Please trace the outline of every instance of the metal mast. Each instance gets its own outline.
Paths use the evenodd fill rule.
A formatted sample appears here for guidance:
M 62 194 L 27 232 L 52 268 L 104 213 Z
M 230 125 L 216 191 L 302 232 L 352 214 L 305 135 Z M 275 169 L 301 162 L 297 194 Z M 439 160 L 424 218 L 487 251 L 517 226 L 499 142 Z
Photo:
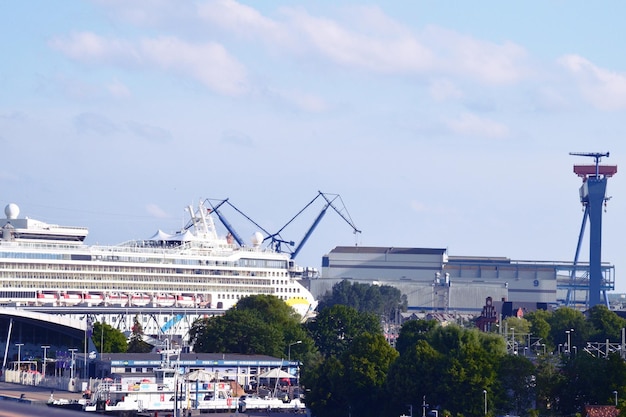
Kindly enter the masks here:
M 574 165 L 574 172 L 584 181 L 580 189 L 580 198 L 584 208 L 584 215 L 577 248 L 575 263 L 577 263 L 581 243 L 587 217 L 590 223 L 589 260 L 589 294 L 588 301 L 590 307 L 600 304 L 607 304 L 606 295 L 603 303 L 602 296 L 603 291 L 602 280 L 603 282 L 601 263 L 602 223 L 602 209 L 607 200 L 606 193 L 607 178 L 612 177 L 617 171 L 617 166 L 599 165 L 600 158 L 609 156 L 609 152 L 603 153 L 581 153 L 573 152 L 569 155 L 590 157 L 594 158 L 594 165 Z

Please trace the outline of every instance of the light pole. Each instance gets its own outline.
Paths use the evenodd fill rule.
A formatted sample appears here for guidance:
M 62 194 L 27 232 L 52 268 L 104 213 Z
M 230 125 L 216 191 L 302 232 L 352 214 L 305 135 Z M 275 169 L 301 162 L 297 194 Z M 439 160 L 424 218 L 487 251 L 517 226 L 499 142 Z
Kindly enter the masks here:
M 300 344 L 303 342 L 300 340 L 297 341 L 292 343 L 291 342 L 288 346 L 288 360 L 290 363 L 290 356 L 291 346 L 298 344 Z
M 517 351 L 516 350 L 515 333 L 514 330 L 516 329 L 513 327 L 511 327 L 512 333 L 512 346 L 513 354 L 516 354 Z
M 566 330 L 567 338 L 567 353 L 571 355 L 571 333 L 575 330 L 573 329 L 569 329 L 571 330 Z
M 618 393 L 617 391 L 613 391 L 614 396 L 615 400 L 615 405 L 617 408 L 618 404 Z
M 21 347 L 25 344 L 21 343 L 17 343 L 14 345 L 18 347 L 18 370 L 22 371 L 21 370 Z
M 43 355 L 42 374 L 45 379 L 46 370 L 47 355 L 46 357 L 47 350 L 51 347 L 48 345 L 42 345 L 41 347 L 43 350 Z
M 75 358 L 75 354 L 78 349 L 74 348 L 71 348 L 67 350 L 71 352 L 71 361 L 70 374 L 70 378 L 73 379 L 74 377 Z
M 487 404 L 487 390 L 483 390 L 484 398 L 484 415 L 486 416 L 488 411 Z

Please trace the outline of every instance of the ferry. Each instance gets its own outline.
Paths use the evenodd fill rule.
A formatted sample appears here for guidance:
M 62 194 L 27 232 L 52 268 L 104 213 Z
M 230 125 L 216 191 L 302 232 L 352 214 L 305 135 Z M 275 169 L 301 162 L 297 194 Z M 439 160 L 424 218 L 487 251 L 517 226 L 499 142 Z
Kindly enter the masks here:
M 299 415 L 308 412 L 305 403 L 299 398 L 286 398 L 262 397 L 248 394 L 237 397 L 237 390 L 233 390 L 231 383 L 236 381 L 217 381 L 209 377 L 205 371 L 195 371 L 182 375 L 177 368 L 157 368 L 152 374 L 140 375 L 128 375 L 115 379 L 109 378 L 99 381 L 95 390 L 86 400 L 70 404 L 62 403 L 57 406 L 73 406 L 88 412 L 122 415 L 156 415 L 160 412 L 187 411 L 178 415 L 189 415 L 192 409 L 200 413 L 219 413 L 231 415 L 241 412 L 247 415 L 268 415 L 272 412 L 279 413 L 283 416 L 288 417 L 288 413 Z
M 187 207 L 190 220 L 182 230 L 170 233 L 160 230 L 148 239 L 134 240 L 107 246 L 85 244 L 88 228 L 55 225 L 19 216 L 20 210 L 15 203 L 8 204 L 5 209 L 6 219 L 0 219 L 0 306 L 89 306 L 136 307 L 148 306 L 159 307 L 171 306 L 222 311 L 230 309 L 243 297 L 259 294 L 273 295 L 283 300 L 305 319 L 313 314 L 318 303 L 301 282 L 303 277 L 311 275 L 314 270 L 297 266 L 288 254 L 262 246 L 263 237 L 257 231 L 249 246 L 236 244 L 227 236 L 218 236 L 211 210 L 201 201 L 196 208 Z

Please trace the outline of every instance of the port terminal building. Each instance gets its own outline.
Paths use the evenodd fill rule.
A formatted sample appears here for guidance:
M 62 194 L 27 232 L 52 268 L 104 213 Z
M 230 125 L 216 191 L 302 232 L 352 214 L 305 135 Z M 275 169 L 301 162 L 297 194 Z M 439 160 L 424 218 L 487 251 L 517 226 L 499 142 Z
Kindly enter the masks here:
M 555 307 L 565 305 L 576 308 L 585 308 L 588 302 L 589 264 L 582 262 L 534 261 L 513 260 L 505 257 L 449 256 L 446 248 L 373 247 L 351 246 L 337 246 L 322 258 L 322 268 L 319 278 L 310 280 L 310 290 L 316 298 L 320 298 L 337 283 L 346 280 L 356 283 L 388 285 L 399 289 L 406 298 L 409 311 L 436 312 L 455 312 L 461 314 L 480 314 L 488 297 L 496 301 L 528 304 L 536 303 L 538 308 Z M 604 292 L 614 290 L 614 265 L 602 263 L 602 288 Z

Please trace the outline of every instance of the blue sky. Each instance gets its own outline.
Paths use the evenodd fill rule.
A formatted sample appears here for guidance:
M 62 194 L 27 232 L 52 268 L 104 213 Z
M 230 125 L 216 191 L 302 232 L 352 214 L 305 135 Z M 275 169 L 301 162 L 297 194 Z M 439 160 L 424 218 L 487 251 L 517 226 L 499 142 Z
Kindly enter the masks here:
M 518 260 L 573 261 L 583 211 L 577 194 L 580 183 L 571 166 L 592 160 L 570 156 L 569 152 L 612 152 L 602 163 L 620 166 L 626 152 L 626 56 L 623 52 L 625 3 L 616 0 L 593 4 L 583 1 L 477 2 L 391 1 L 387 2 L 305 1 L 242 2 L 228 1 L 110 0 L 70 1 L 3 2 L 0 15 L 3 35 L 0 39 L 0 142 L 2 149 L 0 205 L 17 202 L 23 215 L 54 223 L 89 226 L 89 243 L 113 243 L 149 236 L 159 228 L 172 232 L 184 222 L 184 208 L 202 198 L 227 199 L 269 231 L 276 231 L 320 192 L 339 194 L 361 234 L 355 236 L 339 216 L 329 212 L 297 258 L 301 265 L 320 267 L 321 257 L 337 245 L 445 247 L 450 255 L 503 256 Z M 616 265 L 617 289 L 626 293 L 626 278 L 622 278 L 626 204 L 625 175 L 619 172 L 608 184 L 609 203 L 603 221 L 603 259 Z M 323 206 L 319 199 L 282 233 L 285 239 L 299 242 Z M 244 238 L 256 229 L 232 211 L 225 213 Z M 580 259 L 588 259 L 586 246 Z

